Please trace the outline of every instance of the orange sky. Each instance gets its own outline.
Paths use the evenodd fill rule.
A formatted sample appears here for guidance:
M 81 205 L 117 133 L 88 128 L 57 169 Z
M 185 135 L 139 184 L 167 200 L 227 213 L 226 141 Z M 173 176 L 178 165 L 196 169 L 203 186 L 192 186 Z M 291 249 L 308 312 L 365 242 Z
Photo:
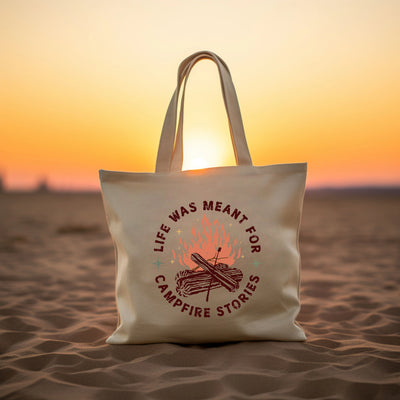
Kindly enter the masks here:
M 3 0 L 0 4 L 0 171 L 8 188 L 29 188 L 45 177 L 53 188 L 98 188 L 97 169 L 136 171 L 153 171 L 160 132 L 166 109 L 174 88 L 178 63 L 188 55 L 203 48 L 215 51 L 228 63 L 238 92 L 250 151 L 255 165 L 307 161 L 309 165 L 308 186 L 379 185 L 400 184 L 400 1 L 341 1 L 189 0 L 45 1 Z M 215 66 L 209 62 L 201 62 L 189 79 L 185 119 L 185 165 L 200 155 L 209 165 L 232 165 L 234 160 Z

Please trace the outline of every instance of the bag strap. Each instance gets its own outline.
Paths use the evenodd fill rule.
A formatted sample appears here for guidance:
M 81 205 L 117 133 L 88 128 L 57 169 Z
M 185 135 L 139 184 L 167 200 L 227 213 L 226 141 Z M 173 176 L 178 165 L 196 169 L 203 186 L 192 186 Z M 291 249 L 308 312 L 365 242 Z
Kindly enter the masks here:
M 180 65 L 178 71 L 178 75 L 177 86 L 169 104 L 163 126 L 158 151 L 156 166 L 156 172 L 181 171 L 183 160 L 183 121 L 184 99 L 187 80 L 191 70 L 197 62 L 203 59 L 209 59 L 216 63 L 219 73 L 223 97 L 227 113 L 233 147 L 237 165 L 252 165 L 251 157 L 249 152 L 245 135 L 238 101 L 235 89 L 227 66 L 224 61 L 215 54 L 208 51 L 202 51 L 193 54 L 185 59 Z M 185 82 L 182 92 L 181 107 L 179 116 L 178 129 L 176 129 L 178 101 L 179 95 L 183 81 Z M 175 129 L 177 132 L 175 141 Z

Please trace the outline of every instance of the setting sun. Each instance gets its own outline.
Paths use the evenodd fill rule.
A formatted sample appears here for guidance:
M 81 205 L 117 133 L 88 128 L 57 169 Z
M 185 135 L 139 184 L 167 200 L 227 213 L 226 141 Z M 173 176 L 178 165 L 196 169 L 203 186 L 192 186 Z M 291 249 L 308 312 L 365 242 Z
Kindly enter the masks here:
M 183 170 L 187 170 L 200 169 L 226 165 L 227 163 L 228 155 L 233 151 L 229 142 L 230 139 L 224 137 L 225 132 L 214 133 L 210 131 L 204 131 L 195 129 L 191 129 L 186 133 L 184 133 L 184 153 Z
M 188 161 L 188 170 L 201 169 L 207 168 L 210 167 L 210 166 L 204 158 L 198 157 L 199 158 L 195 158 Z M 184 170 L 187 168 L 183 168 Z

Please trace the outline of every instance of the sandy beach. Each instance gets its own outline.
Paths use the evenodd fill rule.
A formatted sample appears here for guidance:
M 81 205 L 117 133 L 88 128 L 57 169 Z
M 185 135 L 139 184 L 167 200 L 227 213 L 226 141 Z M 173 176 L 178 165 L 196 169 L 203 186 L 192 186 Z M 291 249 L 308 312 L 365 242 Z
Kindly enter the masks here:
M 112 333 L 117 321 L 114 293 L 114 250 L 107 228 L 100 194 L 70 194 L 48 193 L 24 194 L 0 194 L 0 399 L 13 399 L 245 399 L 370 399 L 387 400 L 400 398 L 400 191 L 355 191 L 313 191 L 306 194 L 301 233 L 302 277 L 301 295 L 302 307 L 298 320 L 304 328 L 308 337 L 307 342 L 249 342 L 209 345 L 152 344 L 148 345 L 107 345 L 104 340 Z

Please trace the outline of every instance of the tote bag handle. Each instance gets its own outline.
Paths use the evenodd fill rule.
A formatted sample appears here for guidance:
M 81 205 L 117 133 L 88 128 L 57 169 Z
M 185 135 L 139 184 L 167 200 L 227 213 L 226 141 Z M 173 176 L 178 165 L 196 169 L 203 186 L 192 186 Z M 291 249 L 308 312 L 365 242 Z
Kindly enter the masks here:
M 216 63 L 219 73 L 223 97 L 227 113 L 233 147 L 237 165 L 252 165 L 252 163 L 245 136 L 239 105 L 234 87 L 229 70 L 224 61 L 215 54 L 208 51 L 201 51 L 190 56 L 181 63 L 178 70 L 178 80 L 176 89 L 172 97 L 167 111 L 162 130 L 158 152 L 156 166 L 156 172 L 180 171 L 182 169 L 183 157 L 183 122 L 184 98 L 186 85 L 189 74 L 194 65 L 202 59 L 209 59 Z M 176 129 L 178 101 L 179 95 L 183 81 L 185 81 L 182 93 L 182 100 L 179 118 L 178 129 Z M 177 135 L 175 140 L 175 130 Z
M 185 77 L 182 93 L 181 106 L 180 111 L 175 145 L 172 157 L 171 171 L 179 171 L 182 169 L 183 157 L 183 126 L 184 104 L 185 92 L 189 74 L 196 63 L 203 59 L 208 58 L 216 62 L 220 75 L 223 98 L 228 115 L 228 119 L 236 161 L 237 165 L 252 165 L 251 159 L 247 145 L 239 106 L 236 94 L 229 70 L 227 66 L 223 60 L 215 54 L 210 52 L 201 52 L 187 58 L 181 65 L 178 72 L 178 82 Z

